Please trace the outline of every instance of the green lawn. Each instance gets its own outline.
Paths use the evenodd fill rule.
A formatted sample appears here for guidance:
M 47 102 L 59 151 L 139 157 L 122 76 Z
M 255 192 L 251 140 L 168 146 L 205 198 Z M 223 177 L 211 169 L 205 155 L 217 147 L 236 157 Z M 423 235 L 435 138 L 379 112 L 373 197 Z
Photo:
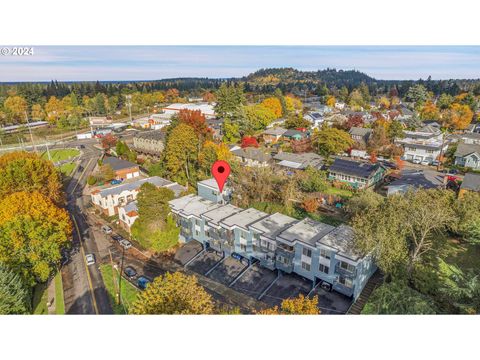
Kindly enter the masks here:
M 118 284 L 118 273 L 119 272 L 115 271 L 115 280 L 112 276 L 112 266 L 109 264 L 105 264 L 100 266 L 100 270 L 115 314 L 124 314 L 128 313 L 128 309 L 130 305 L 134 302 L 137 296 L 139 290 L 122 277 L 121 296 L 123 305 L 117 304 L 115 286 L 115 284 Z
M 70 162 L 71 163 L 67 163 L 63 164 L 58 168 L 61 173 L 65 176 L 70 176 L 76 166 L 76 163 Z
M 332 187 L 329 187 L 324 191 L 321 192 L 328 195 L 334 195 L 339 196 L 345 198 L 349 198 L 353 196 L 353 192 L 347 189 L 344 189 Z
M 61 273 L 60 271 L 56 274 L 55 279 L 55 298 L 56 314 L 63 315 L 65 314 L 64 293 L 63 290 L 63 285 Z
M 70 148 L 66 149 L 57 149 L 49 150 L 52 162 L 56 162 L 60 161 L 67 160 L 74 157 L 79 155 L 80 151 L 76 149 Z M 46 151 L 42 154 L 42 158 L 49 160 L 48 152 Z
M 48 298 L 47 283 L 40 283 L 35 286 L 33 296 L 33 314 L 38 315 L 48 315 L 48 309 L 47 304 Z

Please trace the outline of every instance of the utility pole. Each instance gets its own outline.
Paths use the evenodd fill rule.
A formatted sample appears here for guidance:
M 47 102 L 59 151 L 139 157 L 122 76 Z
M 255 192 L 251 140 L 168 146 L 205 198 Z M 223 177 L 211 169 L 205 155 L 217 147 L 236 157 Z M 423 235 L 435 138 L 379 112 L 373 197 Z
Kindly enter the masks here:
M 132 103 L 131 105 L 131 100 L 132 96 L 130 95 L 126 95 L 127 102 L 127 106 L 129 110 L 129 116 L 130 122 L 132 122 L 132 118 L 131 107 Z
M 33 139 L 33 137 L 31 129 L 28 118 L 28 115 L 26 111 L 25 112 L 25 117 L 27 124 L 28 129 L 30 134 L 30 136 L 34 151 L 36 152 L 34 153 L 37 153 L 37 149 L 35 143 Z
M 48 144 L 48 140 L 47 139 L 46 146 L 48 157 L 48 158 L 51 162 L 51 156 L 49 150 Z

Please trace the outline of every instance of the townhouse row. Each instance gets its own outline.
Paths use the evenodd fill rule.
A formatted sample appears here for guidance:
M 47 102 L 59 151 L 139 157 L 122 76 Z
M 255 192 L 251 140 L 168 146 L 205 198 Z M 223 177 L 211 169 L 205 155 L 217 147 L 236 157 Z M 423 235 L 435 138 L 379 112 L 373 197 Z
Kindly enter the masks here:
M 228 189 L 225 194 L 220 194 L 214 179 L 198 182 L 198 195 L 188 195 L 170 201 L 171 211 L 180 229 L 180 242 L 198 241 L 206 248 L 211 248 L 225 256 L 235 255 L 240 256 L 250 263 L 258 261 L 261 266 L 286 273 L 295 273 L 312 281 L 312 287 L 321 281 L 330 284 L 333 289 L 345 295 L 357 298 L 370 277 L 375 272 L 376 267 L 370 256 L 362 256 L 355 251 L 353 245 L 354 238 L 353 229 L 347 225 L 333 226 L 308 219 L 298 220 L 279 213 L 269 214 L 252 208 L 244 209 L 228 204 Z

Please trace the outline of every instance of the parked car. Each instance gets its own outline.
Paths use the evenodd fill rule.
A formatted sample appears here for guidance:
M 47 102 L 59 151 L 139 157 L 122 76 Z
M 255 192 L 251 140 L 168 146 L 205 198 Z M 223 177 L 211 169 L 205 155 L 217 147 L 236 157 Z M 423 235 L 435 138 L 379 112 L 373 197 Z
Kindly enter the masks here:
M 91 265 L 95 264 L 95 256 L 92 254 L 86 254 L 85 258 L 86 260 L 87 265 Z
M 78 170 L 76 171 L 80 172 L 84 170 L 83 166 L 79 165 L 78 168 Z
M 113 234 L 112 236 L 111 234 L 111 238 L 115 241 L 119 242 L 124 239 L 123 237 L 117 234 Z
M 86 147 L 83 145 L 79 145 L 80 150 L 81 149 L 84 149 Z
M 111 181 L 111 185 L 117 185 L 122 183 L 122 181 L 117 179 L 115 179 Z
M 137 274 L 137 272 L 135 268 L 131 266 L 127 266 L 124 270 L 124 274 L 129 278 L 134 278 Z
M 102 229 L 102 231 L 106 234 L 111 234 L 113 232 L 111 227 L 107 226 L 108 225 L 103 225 L 101 229 Z
M 432 166 L 436 166 L 440 165 L 440 162 L 438 160 L 434 160 L 431 164 Z
M 148 284 L 152 282 L 152 280 L 145 276 L 140 276 L 137 280 L 137 285 L 140 289 L 145 290 Z
M 119 243 L 123 248 L 127 249 L 131 248 L 132 244 L 128 240 L 124 239 L 123 239 L 119 241 Z
M 423 160 L 422 162 L 421 160 L 421 165 L 427 166 L 430 165 L 431 162 L 428 160 Z
M 412 160 L 412 163 L 416 164 L 420 164 L 421 162 L 421 160 L 417 158 L 416 158 Z

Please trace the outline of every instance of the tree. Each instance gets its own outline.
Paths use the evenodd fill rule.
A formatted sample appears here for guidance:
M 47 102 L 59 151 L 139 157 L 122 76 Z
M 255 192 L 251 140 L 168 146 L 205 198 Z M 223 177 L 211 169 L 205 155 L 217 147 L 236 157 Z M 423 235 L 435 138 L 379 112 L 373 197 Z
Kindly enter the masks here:
M 47 115 L 47 120 L 51 123 L 55 124 L 60 118 L 61 117 L 65 115 L 65 108 L 63 102 L 58 99 L 54 96 L 51 96 L 45 106 L 45 111 Z
M 391 121 L 388 127 L 387 134 L 389 140 L 393 143 L 395 139 L 401 139 L 405 137 L 404 130 L 404 129 L 401 123 L 397 120 L 392 120 L 394 121 Z
M 23 97 L 19 96 L 9 96 L 5 101 L 3 105 L 8 120 L 12 122 L 19 123 L 25 123 L 25 113 L 27 109 L 27 102 Z
M 303 172 L 299 174 L 299 185 L 302 191 L 309 193 L 316 192 L 321 192 L 326 190 L 329 186 L 327 179 L 327 175 L 325 171 L 319 170 L 309 166 Z
M 259 146 L 258 142 L 255 137 L 243 137 L 241 142 L 241 146 L 242 148 L 253 147 L 258 148 Z
M 107 151 L 116 146 L 117 140 L 117 138 L 113 135 L 110 133 L 102 137 L 101 142 L 102 148 L 106 151 Z
M 229 120 L 225 120 L 223 127 L 223 141 L 229 143 L 237 143 L 240 139 L 241 138 L 240 133 L 240 128 L 238 123 L 235 123 Z
M 125 142 L 119 141 L 117 141 L 115 147 L 115 153 L 120 157 L 127 154 L 130 150 L 128 146 Z
M 179 111 L 178 116 L 179 122 L 187 125 L 191 127 L 194 131 L 198 138 L 201 144 L 205 140 L 203 139 L 211 138 L 213 133 L 212 129 L 209 128 L 206 122 L 206 118 L 204 114 L 199 110 L 195 110 L 183 109 Z
M 105 164 L 100 167 L 100 172 L 104 181 L 107 182 L 108 182 L 116 178 L 116 174 L 111 165 L 109 164 Z
M 211 141 L 207 140 L 204 144 L 198 156 L 198 160 L 200 168 L 206 176 L 211 176 L 211 168 L 214 162 L 218 160 L 223 160 L 229 162 L 233 161 L 233 155 L 228 147 L 224 142 L 217 144 Z
M 215 101 L 215 95 L 212 93 L 208 91 L 207 91 L 203 93 L 202 98 L 204 102 L 206 102 L 211 103 Z
M 198 153 L 198 139 L 193 128 L 191 126 L 184 124 L 180 124 L 173 129 L 167 141 L 165 153 L 166 168 L 171 177 L 176 180 L 182 182 L 190 180 L 192 173 L 195 169 Z
M 39 104 L 34 104 L 33 106 L 32 104 L 31 116 L 33 120 L 38 121 L 43 121 L 45 118 L 45 113 L 41 105 Z
M 475 192 L 468 191 L 461 195 L 456 201 L 455 205 L 456 217 L 456 221 L 452 229 L 466 241 L 472 243 L 480 243 L 480 219 L 478 215 L 480 212 L 480 194 Z
M 215 111 L 218 117 L 232 120 L 236 120 L 238 116 L 238 112 L 242 104 L 245 104 L 246 100 L 243 91 L 243 85 L 234 86 L 236 85 L 227 85 L 226 83 L 222 83 L 222 84 L 215 94 L 217 101 L 215 107 Z
M 281 117 L 282 115 L 282 105 L 279 99 L 274 97 L 270 97 L 262 101 L 261 105 L 267 109 L 269 109 L 275 117 L 277 119 Z
M 335 107 L 336 99 L 334 96 L 330 95 L 328 95 L 325 104 L 330 107 Z
M 313 144 L 316 148 L 318 153 L 325 156 L 328 156 L 346 151 L 353 145 L 353 141 L 348 133 L 342 130 L 334 128 L 327 128 L 323 128 L 319 131 L 314 132 L 313 137 Z
M 413 84 L 408 90 L 406 95 L 406 99 L 414 103 L 416 108 L 420 108 L 427 100 L 429 96 L 428 95 L 427 89 L 423 85 L 419 84 Z
M 348 105 L 354 109 L 358 109 L 362 108 L 366 106 L 366 104 L 361 92 L 357 89 L 354 89 L 350 94 L 348 98 Z
M 377 104 L 379 108 L 384 109 L 389 109 L 390 107 L 390 101 L 387 97 L 383 96 L 377 100 Z
M 430 100 L 429 100 L 425 102 L 425 104 L 421 107 L 420 112 L 420 118 L 424 120 L 438 120 L 440 116 L 439 110 L 438 109 L 434 103 Z
M 469 107 L 470 106 L 455 103 L 448 109 L 443 111 L 441 115 L 442 125 L 447 128 L 451 129 L 460 130 L 466 129 L 471 122 L 473 118 L 473 113 Z
M 349 130 L 353 127 L 363 127 L 364 123 L 363 117 L 362 116 L 358 114 L 356 114 L 348 116 L 348 120 L 343 124 L 342 123 L 341 128 L 345 130 Z
M 288 129 L 297 129 L 308 128 L 311 124 L 312 123 L 308 120 L 303 118 L 304 117 L 300 114 L 294 114 L 290 116 L 289 116 L 285 122 L 284 123 L 284 127 Z
M 0 315 L 17 314 L 29 314 L 31 309 L 31 292 L 28 286 L 25 284 L 23 279 L 16 273 L 0 262 Z
M 33 153 L 21 152 L 11 152 L 0 157 L 0 198 L 16 192 L 23 191 L 30 192 L 37 191 L 43 194 L 58 204 L 63 200 L 62 185 L 61 179 L 59 173 L 50 161 L 42 159 L 37 155 Z
M 262 105 L 251 105 L 242 107 L 243 117 L 240 121 L 240 129 L 242 133 L 250 135 L 256 132 L 256 131 L 263 130 L 277 118 L 273 111 L 273 110 Z
M 449 108 L 452 104 L 454 100 L 452 96 L 448 94 L 442 93 L 438 99 L 436 104 L 437 106 L 440 110 L 445 110 Z
M 383 201 L 383 197 L 372 190 L 368 188 L 367 190 L 360 192 L 349 199 L 345 209 L 347 213 L 352 218 L 358 215 L 362 215 L 364 213 L 373 209 L 377 209 L 381 205 Z
M 37 281 L 46 281 L 59 264 L 61 257 L 61 249 L 69 245 L 72 228 L 68 214 L 64 209 L 60 209 L 48 198 L 37 191 L 31 192 L 22 191 L 6 196 L 0 200 L 0 261 L 13 270 L 17 272 L 32 285 Z
M 136 314 L 176 314 L 189 315 L 212 314 L 214 307 L 213 301 L 210 295 L 198 284 L 196 276 L 183 274 L 179 272 L 171 273 L 167 272 L 166 274 L 155 278 L 153 282 L 148 285 L 147 289 L 139 294 L 131 309 L 131 313 Z
M 375 290 L 370 297 L 361 314 L 368 314 L 372 315 L 377 314 L 403 314 L 407 315 L 422 314 L 435 314 L 434 305 L 432 301 L 425 296 L 411 288 L 408 285 L 401 281 L 396 281 L 384 284 Z
M 276 306 L 272 308 L 263 310 L 257 313 L 263 315 L 317 315 L 321 313 L 318 307 L 318 295 L 311 298 L 305 297 L 302 293 L 296 298 L 289 298 L 282 301 L 280 309 Z
M 314 197 L 306 197 L 302 203 L 302 207 L 305 211 L 309 213 L 313 213 L 317 211 L 317 210 L 320 205 L 319 199 Z

